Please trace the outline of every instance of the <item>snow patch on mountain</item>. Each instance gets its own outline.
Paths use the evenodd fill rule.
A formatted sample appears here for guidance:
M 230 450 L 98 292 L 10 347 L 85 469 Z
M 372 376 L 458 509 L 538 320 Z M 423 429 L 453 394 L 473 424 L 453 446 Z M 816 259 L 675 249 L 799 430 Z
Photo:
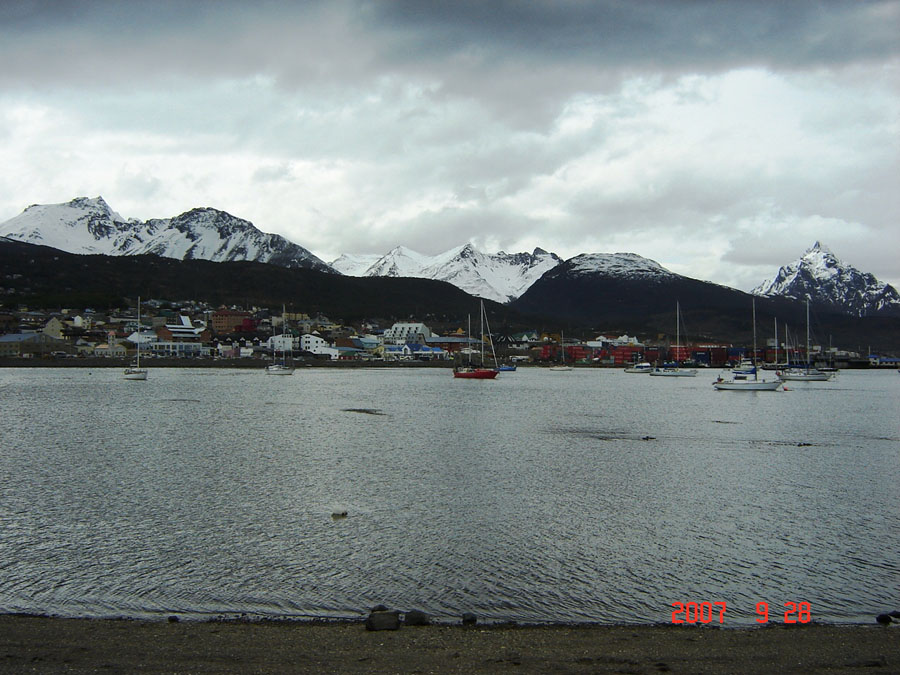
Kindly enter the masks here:
M 595 253 L 578 255 L 566 262 L 567 270 L 571 276 L 602 274 L 624 278 L 674 278 L 678 276 L 663 267 L 655 261 L 632 253 Z
M 342 254 L 340 257 L 329 263 L 334 269 L 345 275 L 357 277 L 365 276 L 365 272 L 384 256 L 376 254 Z
M 178 259 L 202 259 L 216 262 L 231 261 L 252 261 L 270 263 L 286 267 L 303 267 L 329 272 L 335 271 L 307 250 L 278 235 L 263 233 L 250 222 L 212 208 L 197 208 L 172 218 L 143 221 L 124 218 L 109 207 L 102 197 L 90 198 L 81 197 L 64 204 L 31 205 L 21 214 L 0 225 L 0 236 L 29 243 L 43 245 L 78 254 L 131 255 L 151 254 Z
M 508 254 L 502 251 L 495 254 L 480 253 L 472 244 L 468 243 L 433 256 L 424 255 L 402 246 L 396 247 L 383 256 L 346 255 L 330 263 L 337 270 L 350 276 L 386 276 L 424 278 L 445 281 L 473 295 L 503 303 L 513 300 L 523 293 L 544 273 L 560 264 L 562 260 L 554 254 L 538 249 L 531 253 Z M 371 260 L 370 264 L 364 268 L 364 263 Z
M 816 243 L 797 260 L 780 268 L 775 277 L 762 283 L 751 291 L 755 296 L 782 297 L 798 300 L 804 300 L 829 306 L 839 311 L 855 316 L 864 316 L 882 313 L 900 314 L 900 294 L 890 285 L 880 282 L 871 274 L 862 272 L 838 259 L 824 244 Z

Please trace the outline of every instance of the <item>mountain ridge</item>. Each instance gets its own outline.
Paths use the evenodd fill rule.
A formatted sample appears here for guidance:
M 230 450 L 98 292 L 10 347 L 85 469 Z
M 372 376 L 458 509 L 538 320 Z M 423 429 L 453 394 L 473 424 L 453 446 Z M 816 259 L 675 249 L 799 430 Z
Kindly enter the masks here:
M 210 207 L 195 208 L 171 218 L 141 220 L 124 218 L 111 208 L 102 197 L 93 198 L 81 197 L 59 204 L 29 206 L 20 215 L 0 224 L 0 236 L 33 244 L 45 245 L 71 253 L 123 256 L 149 254 L 178 259 L 202 259 L 218 262 L 241 260 L 271 263 L 286 267 L 306 267 L 326 272 L 335 271 L 306 249 L 278 235 L 263 233 L 250 222 Z
M 537 248 L 531 253 L 508 254 L 502 251 L 495 254 L 481 253 L 469 242 L 433 256 L 423 255 L 404 246 L 396 246 L 383 256 L 342 256 L 330 263 L 333 268 L 351 276 L 403 276 L 435 279 L 449 282 L 471 294 L 503 303 L 513 300 L 519 296 L 543 274 L 563 261 L 558 255 Z
M 314 315 L 320 312 L 347 324 L 374 318 L 390 321 L 423 321 L 439 332 L 463 327 L 466 315 L 477 311 L 479 300 L 447 282 L 403 277 L 353 277 L 305 268 L 290 268 L 249 261 L 218 262 L 196 259 L 180 260 L 147 254 L 130 257 L 69 253 L 53 248 L 0 237 L 0 297 L 6 307 L 128 307 L 135 297 L 204 301 L 211 304 L 293 308 Z M 568 336 L 592 339 L 600 333 L 642 335 L 654 341 L 674 337 L 676 300 L 681 304 L 685 339 L 701 342 L 729 341 L 748 345 L 751 335 L 751 295 L 734 289 L 686 277 L 655 274 L 627 278 L 617 273 L 585 270 L 578 259 L 545 275 L 519 299 L 507 305 L 484 300 L 493 327 L 502 334 L 525 330 L 556 332 L 563 328 Z M 813 331 L 830 343 L 852 348 L 865 346 L 900 354 L 900 318 L 883 316 L 856 318 L 842 314 L 813 312 Z M 764 336 L 774 317 L 793 326 L 805 325 L 805 304 L 781 298 L 757 298 L 758 324 Z
M 250 222 L 210 207 L 198 207 L 171 218 L 141 220 L 123 217 L 101 198 L 78 197 L 67 203 L 29 206 L 18 216 L 0 224 L 0 236 L 80 254 L 132 255 L 151 254 L 183 260 L 200 259 L 216 262 L 248 260 L 286 267 L 306 267 L 329 273 L 358 277 L 407 277 L 446 281 L 469 294 L 503 303 L 515 303 L 547 274 L 559 269 L 567 261 L 538 247 L 530 253 L 481 253 L 470 241 L 430 257 L 401 245 L 384 254 L 343 255 L 329 264 L 282 236 L 264 233 Z M 900 296 L 894 288 L 838 260 L 824 245 L 817 241 L 800 259 L 780 268 L 775 278 L 758 285 L 751 293 L 759 296 L 806 300 L 829 311 L 841 311 L 852 316 L 887 315 L 900 317 Z M 619 276 L 626 278 L 680 278 L 654 261 L 632 253 L 595 253 L 575 255 L 573 264 L 565 269 L 571 274 Z
M 881 314 L 900 315 L 900 293 L 890 285 L 879 281 L 871 274 L 862 272 L 838 259 L 828 247 L 817 241 L 801 257 L 780 268 L 774 278 L 765 281 L 750 291 L 753 295 L 767 297 L 780 297 L 811 302 L 859 317 Z

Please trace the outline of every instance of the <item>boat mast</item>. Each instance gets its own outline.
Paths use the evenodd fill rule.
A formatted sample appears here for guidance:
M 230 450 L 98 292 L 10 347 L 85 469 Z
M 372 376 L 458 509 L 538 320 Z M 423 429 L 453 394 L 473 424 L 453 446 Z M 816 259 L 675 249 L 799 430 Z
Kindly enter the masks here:
M 471 315 L 467 313 L 467 364 L 471 367 Z
M 140 366 L 140 354 L 141 332 L 140 305 L 141 303 L 140 296 L 138 296 L 137 311 L 137 339 L 136 362 L 136 366 L 139 370 Z
M 778 361 L 778 341 L 777 320 L 777 316 L 774 320 L 775 340 L 775 345 L 774 364 L 777 369 Z
M 480 331 L 481 353 L 481 366 L 484 367 L 484 310 L 483 301 L 481 301 L 480 306 Z
M 752 358 L 753 362 L 754 380 L 758 380 L 758 377 L 756 363 L 756 351 L 757 347 L 756 336 L 756 321 L 755 300 L 754 296 L 752 303 L 752 313 L 753 335 L 753 354 Z
M 808 374 L 810 367 L 810 340 L 809 317 L 809 301 L 807 298 L 806 303 L 806 368 Z
M 678 366 L 678 360 L 680 335 L 680 303 L 676 300 L 676 336 L 675 353 L 676 357 L 674 360 L 676 367 Z

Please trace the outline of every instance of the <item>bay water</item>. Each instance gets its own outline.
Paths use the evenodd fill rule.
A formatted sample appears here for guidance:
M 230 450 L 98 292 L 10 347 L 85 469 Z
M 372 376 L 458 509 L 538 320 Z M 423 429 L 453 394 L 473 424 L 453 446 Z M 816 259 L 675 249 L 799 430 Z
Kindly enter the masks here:
M 239 615 L 310 618 L 360 618 L 375 604 L 426 611 L 440 621 L 456 621 L 463 612 L 474 612 L 481 621 L 636 623 L 671 622 L 674 602 L 725 602 L 724 626 L 755 625 L 759 603 L 768 603 L 771 619 L 782 620 L 786 603 L 807 603 L 814 622 L 869 623 L 877 613 L 900 608 L 900 376 L 894 371 L 844 371 L 830 383 L 789 383 L 785 392 L 718 392 L 710 385 L 718 370 L 704 370 L 695 378 L 659 378 L 595 368 L 561 372 L 526 367 L 489 381 L 454 380 L 449 370 L 429 368 L 299 368 L 292 377 L 267 377 L 261 370 L 156 368 L 146 382 L 124 381 L 118 369 L 18 368 L 0 370 L 0 611 L 89 617 L 196 618 Z

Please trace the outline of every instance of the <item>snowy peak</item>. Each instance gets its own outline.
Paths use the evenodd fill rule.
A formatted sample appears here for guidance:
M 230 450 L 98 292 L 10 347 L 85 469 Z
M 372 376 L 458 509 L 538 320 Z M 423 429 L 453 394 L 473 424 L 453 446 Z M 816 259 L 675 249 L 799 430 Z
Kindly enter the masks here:
M 212 208 L 196 208 L 173 218 L 147 220 L 125 219 L 111 209 L 102 197 L 90 198 L 82 197 L 63 204 L 29 206 L 20 215 L 0 224 L 0 236 L 80 254 L 131 255 L 151 254 L 178 259 L 201 259 L 213 261 L 251 261 L 271 263 L 286 267 L 303 267 L 332 272 L 331 268 L 307 250 L 277 235 L 263 233 L 250 222 Z
M 677 276 L 654 261 L 632 253 L 596 253 L 594 254 L 581 254 L 567 261 L 566 266 L 568 272 L 573 276 L 602 274 L 603 275 L 637 279 L 655 278 L 659 279 L 673 278 Z
M 862 272 L 839 260 L 828 248 L 818 241 L 797 260 L 781 268 L 773 279 L 765 281 L 750 292 L 756 295 L 806 300 L 827 306 L 837 311 L 855 316 L 865 316 L 884 313 L 900 314 L 900 294 L 891 286 L 880 282 L 871 274 Z
M 378 257 L 363 269 L 363 263 L 371 260 L 372 256 L 342 256 L 330 264 L 337 270 L 351 276 L 397 276 L 434 279 L 448 282 L 473 295 L 503 303 L 510 301 L 520 295 L 548 270 L 552 269 L 562 262 L 558 256 L 536 248 L 533 254 L 524 253 L 510 254 L 502 252 L 495 254 L 483 254 L 470 242 L 433 256 L 427 256 L 401 246 L 396 247 L 384 256 Z
M 90 198 L 82 197 L 63 204 L 41 205 L 37 204 L 27 207 L 23 213 L 0 226 L 0 233 L 10 238 L 30 243 L 48 246 L 62 250 L 89 253 L 102 253 L 106 247 L 105 240 L 116 236 L 118 232 L 128 229 L 132 224 L 110 208 L 102 197 Z

